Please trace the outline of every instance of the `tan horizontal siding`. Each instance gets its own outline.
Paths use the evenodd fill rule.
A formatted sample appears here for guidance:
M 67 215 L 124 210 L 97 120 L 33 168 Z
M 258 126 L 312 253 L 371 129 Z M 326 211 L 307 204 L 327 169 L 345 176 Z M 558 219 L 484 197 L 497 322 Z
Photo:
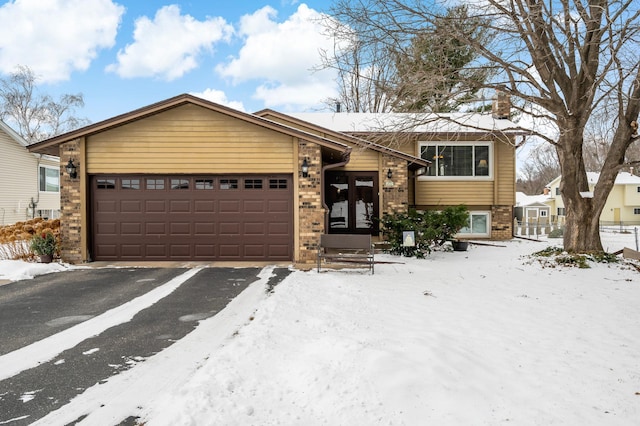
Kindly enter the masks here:
M 459 204 L 476 205 L 489 205 L 493 204 L 493 181 L 474 182 L 470 181 L 446 181 L 430 180 L 416 182 L 415 194 L 416 200 L 416 205 L 455 205 Z
M 342 170 L 355 171 L 369 171 L 378 170 L 379 166 L 379 159 L 380 155 L 379 152 L 368 149 L 359 149 L 357 148 L 352 151 L 349 161 Z
M 294 170 L 293 138 L 228 116 L 193 105 L 186 105 L 88 137 L 86 148 L 87 173 L 101 173 L 290 173 Z
M 515 205 L 515 187 L 516 175 L 515 150 L 513 146 L 503 142 L 497 141 L 494 144 L 494 153 L 497 163 L 497 172 L 496 187 L 497 191 L 495 204 L 500 205 Z

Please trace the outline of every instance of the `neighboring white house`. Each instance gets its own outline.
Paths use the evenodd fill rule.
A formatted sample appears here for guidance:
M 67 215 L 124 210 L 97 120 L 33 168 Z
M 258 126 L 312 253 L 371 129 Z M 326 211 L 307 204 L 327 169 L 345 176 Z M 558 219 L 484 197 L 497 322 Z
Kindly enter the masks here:
M 4 122 L 0 120 L 0 226 L 30 219 L 34 217 L 58 218 L 60 213 L 60 176 L 59 157 L 32 153 L 27 150 L 27 142 Z
M 616 224 L 640 224 L 640 177 L 626 172 L 619 173 L 600 217 L 600 221 L 605 224 L 609 223 Z M 560 185 L 561 175 L 549 183 L 548 187 L 549 191 L 549 198 L 546 202 L 551 208 L 551 215 L 561 217 L 565 215 L 565 210 L 559 187 Z M 592 192 L 599 177 L 599 173 L 588 172 L 587 174 L 589 185 L 589 190 Z

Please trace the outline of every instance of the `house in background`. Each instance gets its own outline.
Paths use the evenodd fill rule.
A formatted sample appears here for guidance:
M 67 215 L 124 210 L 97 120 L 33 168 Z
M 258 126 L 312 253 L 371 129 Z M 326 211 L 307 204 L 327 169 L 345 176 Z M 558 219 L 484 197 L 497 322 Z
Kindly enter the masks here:
M 627 172 L 620 172 L 616 178 L 615 182 L 600 217 L 601 224 L 640 224 L 640 177 Z M 561 175 L 552 181 L 546 186 L 549 190 L 549 199 L 546 203 L 550 206 L 552 215 L 562 218 L 565 216 L 565 209 L 560 190 Z M 593 191 L 599 177 L 599 173 L 588 172 L 587 175 L 589 186 L 589 190 Z
M 0 120 L 0 151 L 1 155 L 0 180 L 0 225 L 7 225 L 37 217 L 58 218 L 60 214 L 60 173 L 59 160 L 57 156 L 29 152 L 27 142 L 4 122 Z
M 169 260 L 314 262 L 321 233 L 378 233 L 376 219 L 385 213 L 406 212 L 409 207 L 438 209 L 448 205 L 467 204 L 472 212 L 468 235 L 497 239 L 511 238 L 515 185 L 514 125 L 507 119 L 472 113 L 470 126 L 418 127 L 409 132 L 406 144 L 381 144 L 371 138 L 375 130 L 370 126 L 359 133 L 348 127 L 338 131 L 329 124 L 267 110 L 252 115 L 185 94 L 37 143 L 29 147 L 36 154 L 59 155 L 64 165 L 71 159 L 79 171 L 76 178 L 64 172 L 61 178 L 62 208 L 62 260 L 73 263 L 95 260 Z
M 514 212 L 514 217 L 521 223 L 527 223 L 540 221 L 548 223 L 551 217 L 551 208 L 547 203 L 550 197 L 549 194 L 544 194 L 532 196 L 527 195 L 522 192 L 516 192 L 516 202 Z

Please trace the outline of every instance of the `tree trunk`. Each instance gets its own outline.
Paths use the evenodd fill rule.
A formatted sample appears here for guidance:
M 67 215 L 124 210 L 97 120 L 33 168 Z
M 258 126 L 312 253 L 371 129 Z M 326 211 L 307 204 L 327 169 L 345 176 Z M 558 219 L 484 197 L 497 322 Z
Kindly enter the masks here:
M 590 253 L 603 251 L 600 235 L 599 224 L 599 214 L 595 215 L 592 212 L 590 199 L 583 199 L 578 202 L 574 202 L 572 209 L 566 209 L 566 222 L 563 236 L 564 248 L 567 252 L 574 253 Z
M 586 253 L 603 251 L 599 230 L 599 219 L 604 203 L 594 202 L 595 200 L 589 192 L 589 185 L 582 155 L 582 132 L 571 132 L 572 134 L 561 135 L 556 148 L 561 168 L 562 177 L 560 185 L 560 189 L 565 207 L 566 221 L 563 237 L 564 249 L 571 253 Z

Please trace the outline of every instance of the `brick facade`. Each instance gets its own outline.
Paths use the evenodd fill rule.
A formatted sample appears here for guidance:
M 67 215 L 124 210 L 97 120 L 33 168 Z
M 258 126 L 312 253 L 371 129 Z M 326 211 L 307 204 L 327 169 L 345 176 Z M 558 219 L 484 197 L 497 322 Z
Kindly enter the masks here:
M 512 238 L 513 234 L 513 210 L 512 206 L 492 206 L 491 211 L 491 239 L 496 240 L 507 240 Z
M 300 166 L 306 157 L 309 167 L 309 173 L 308 177 L 303 177 L 301 172 L 299 172 L 298 202 L 297 206 L 299 215 L 299 257 L 295 260 L 300 263 L 309 263 L 315 261 L 317 254 L 317 245 L 319 242 L 319 237 L 324 231 L 324 216 L 325 212 L 321 200 L 321 189 L 322 181 L 321 177 L 322 167 L 322 160 L 320 146 L 316 144 L 300 140 L 298 144 L 298 163 Z
M 383 191 L 382 204 L 380 211 L 380 217 L 385 213 L 406 212 L 408 208 L 408 170 L 406 165 L 406 161 L 384 154 L 382 160 L 383 167 L 382 170 L 383 180 L 380 186 Z M 392 178 L 388 180 L 387 174 L 390 169 L 392 173 Z
M 82 262 L 81 241 L 81 216 L 82 212 L 81 205 L 80 182 L 80 176 L 72 180 L 66 171 L 66 165 L 70 157 L 81 175 L 83 165 L 81 161 L 78 140 L 60 145 L 60 164 L 61 176 L 60 181 L 61 221 L 61 257 L 64 262 L 75 264 Z

